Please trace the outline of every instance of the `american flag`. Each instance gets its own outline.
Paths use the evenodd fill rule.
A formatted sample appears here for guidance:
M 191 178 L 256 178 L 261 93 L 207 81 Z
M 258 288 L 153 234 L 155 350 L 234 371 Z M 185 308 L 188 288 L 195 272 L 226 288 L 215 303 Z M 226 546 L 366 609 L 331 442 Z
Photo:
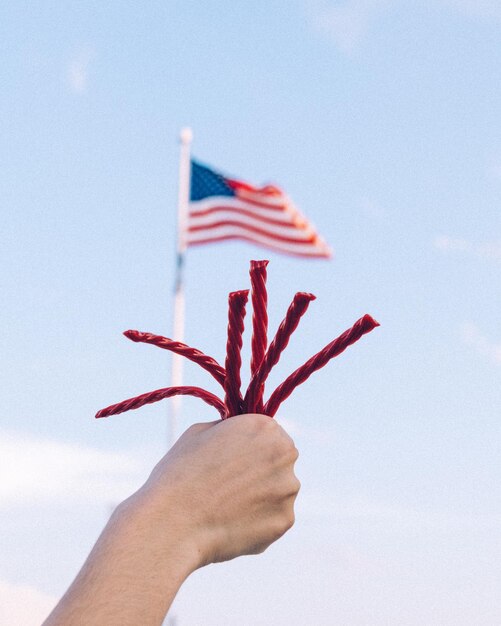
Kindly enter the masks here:
M 275 186 L 270 185 L 255 187 L 247 183 L 230 178 L 192 159 L 191 164 L 191 177 L 190 198 L 185 237 L 185 244 L 190 246 L 235 239 L 244 240 L 278 252 L 297 256 L 315 258 L 330 258 L 331 251 L 326 243 L 319 235 L 311 224 L 304 218 L 284 192 Z

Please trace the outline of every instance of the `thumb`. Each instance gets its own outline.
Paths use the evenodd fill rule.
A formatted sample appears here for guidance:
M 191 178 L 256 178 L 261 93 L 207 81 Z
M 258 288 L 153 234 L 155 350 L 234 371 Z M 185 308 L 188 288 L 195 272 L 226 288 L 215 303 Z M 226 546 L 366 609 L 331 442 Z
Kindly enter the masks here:
M 211 428 L 221 422 L 221 420 L 214 420 L 216 421 L 195 423 L 190 426 L 188 430 L 193 433 L 201 433 Z

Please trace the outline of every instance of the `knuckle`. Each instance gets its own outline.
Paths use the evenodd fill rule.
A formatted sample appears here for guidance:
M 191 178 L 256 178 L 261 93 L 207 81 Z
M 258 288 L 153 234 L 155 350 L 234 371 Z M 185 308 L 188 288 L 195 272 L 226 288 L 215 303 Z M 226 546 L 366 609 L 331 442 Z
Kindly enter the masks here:
M 262 433 L 267 435 L 275 429 L 277 425 L 274 419 L 273 419 L 268 416 L 260 414 L 248 414 L 246 416 L 249 420 L 250 427 L 254 432 L 258 434 Z
M 282 525 L 283 534 L 292 528 L 295 522 L 295 516 L 293 510 L 292 510 L 283 516 Z
M 278 430 L 279 426 L 275 419 L 272 418 L 268 416 L 259 416 L 263 418 L 261 423 L 263 428 L 269 431 L 273 432 Z
M 258 413 L 253 413 L 255 414 L 250 414 L 254 417 L 253 418 L 256 423 L 264 425 L 268 425 L 272 422 L 274 422 L 274 420 L 268 416 L 264 414 Z
M 294 475 L 293 486 L 293 491 L 294 495 L 297 495 L 301 488 L 301 483 L 299 479 L 295 476 Z
M 292 440 L 288 436 L 287 438 L 283 438 L 280 444 L 281 451 L 285 460 L 287 464 L 293 464 L 298 460 L 299 453 Z
M 273 526 L 273 532 L 275 540 L 284 535 L 288 531 L 292 528 L 295 522 L 295 518 L 294 511 L 292 506 L 290 506 L 277 517 Z
M 294 464 L 297 460 L 299 456 L 299 452 L 297 448 L 295 446 L 293 442 L 291 442 L 291 446 L 290 444 L 287 454 L 288 456 L 288 460 L 290 460 L 290 462 Z
M 283 496 L 288 499 L 291 498 L 295 499 L 301 487 L 301 483 L 294 474 L 291 479 L 288 481 L 287 486 L 284 490 Z
M 257 545 L 253 553 L 256 554 L 260 554 L 264 553 L 267 548 L 268 548 L 270 544 L 268 543 L 264 543 Z
M 289 436 L 282 430 L 280 426 L 279 427 L 280 431 L 276 433 L 276 438 L 277 444 L 284 453 L 288 453 L 291 450 L 293 443 Z

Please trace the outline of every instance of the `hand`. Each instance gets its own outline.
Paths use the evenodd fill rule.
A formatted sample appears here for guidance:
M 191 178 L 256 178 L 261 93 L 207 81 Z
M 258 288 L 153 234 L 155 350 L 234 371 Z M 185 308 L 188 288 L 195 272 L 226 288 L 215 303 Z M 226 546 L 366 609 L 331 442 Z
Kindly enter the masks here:
M 196 553 L 195 568 L 213 562 L 228 560 L 240 555 L 260 553 L 287 531 L 294 523 L 293 505 L 301 484 L 292 471 L 298 454 L 292 440 L 275 420 L 263 415 L 248 414 L 217 422 L 197 424 L 190 427 L 156 466 L 140 493 L 153 508 L 156 520 L 169 520 L 164 532 L 169 535 L 173 524 L 184 533 L 185 542 L 191 541 Z

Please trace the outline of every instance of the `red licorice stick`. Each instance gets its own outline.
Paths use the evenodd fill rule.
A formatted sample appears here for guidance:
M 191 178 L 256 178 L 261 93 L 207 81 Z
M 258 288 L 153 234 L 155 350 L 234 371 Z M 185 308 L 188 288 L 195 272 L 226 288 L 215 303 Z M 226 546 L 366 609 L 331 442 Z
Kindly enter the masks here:
M 241 390 L 241 353 L 245 311 L 249 290 L 236 291 L 229 295 L 229 317 L 225 369 L 215 359 L 183 343 L 160 336 L 133 330 L 126 331 L 124 335 L 133 341 L 149 343 L 184 356 L 198 364 L 207 371 L 223 386 L 225 393 L 225 403 L 213 394 L 199 387 L 179 386 L 160 389 L 129 399 L 101 410 L 95 415 L 99 418 L 120 413 L 176 395 L 191 395 L 201 399 L 218 410 L 223 419 L 244 412 L 264 413 L 273 417 L 283 401 L 314 372 L 326 365 L 329 360 L 337 356 L 367 333 L 380 325 L 369 315 L 365 315 L 350 328 L 292 373 L 271 395 L 267 403 L 263 406 L 264 384 L 271 370 L 286 347 L 302 316 L 315 296 L 301 292 L 297 292 L 267 351 L 267 330 L 268 322 L 266 281 L 268 260 L 252 261 L 250 270 L 253 310 L 252 329 L 251 381 L 243 400 Z
M 297 327 L 301 318 L 308 308 L 310 302 L 316 298 L 313 294 L 303 292 L 299 292 L 295 294 L 292 302 L 287 311 L 285 317 L 281 323 L 259 367 L 251 379 L 244 401 L 244 408 L 245 412 L 252 413 L 257 411 L 257 406 L 262 407 L 262 398 L 264 390 L 264 384 L 273 366 L 279 361 L 281 354 L 287 346 L 291 336 Z
M 126 337 L 135 342 L 140 342 L 149 343 L 161 348 L 168 350 L 181 355 L 196 363 L 211 374 L 223 387 L 226 375 L 226 371 L 216 360 L 200 351 L 185 344 L 165 337 L 135 330 L 128 330 L 123 333 Z
M 282 383 L 277 388 L 270 397 L 263 410 L 266 415 L 273 417 L 278 409 L 281 403 L 291 395 L 295 388 L 307 380 L 311 374 L 326 365 L 329 360 L 339 355 L 349 346 L 357 341 L 365 334 L 372 330 L 380 324 L 369 315 L 364 315 L 349 329 L 330 343 L 322 350 L 309 359 L 307 362 L 297 369 Z
M 268 324 L 267 305 L 267 293 L 266 286 L 267 272 L 266 268 L 269 262 L 265 260 L 251 261 L 250 272 L 252 295 L 252 304 L 253 310 L 252 323 L 251 358 L 251 375 L 254 375 L 263 360 L 267 346 L 267 328 Z
M 215 395 L 205 390 L 198 387 L 186 386 L 178 386 L 159 389 L 151 392 L 146 393 L 110 406 L 99 411 L 95 417 L 100 418 L 121 413 L 129 410 L 136 409 L 148 404 L 177 395 L 189 395 L 197 397 L 218 410 L 224 420 L 227 416 L 226 407 L 222 401 Z
M 241 290 L 229 294 L 228 302 L 229 306 L 228 313 L 228 324 L 225 367 L 226 375 L 224 383 L 225 397 L 225 402 L 228 418 L 241 413 L 242 401 L 241 388 L 241 359 L 242 337 L 244 326 L 245 308 L 247 303 L 249 290 Z

